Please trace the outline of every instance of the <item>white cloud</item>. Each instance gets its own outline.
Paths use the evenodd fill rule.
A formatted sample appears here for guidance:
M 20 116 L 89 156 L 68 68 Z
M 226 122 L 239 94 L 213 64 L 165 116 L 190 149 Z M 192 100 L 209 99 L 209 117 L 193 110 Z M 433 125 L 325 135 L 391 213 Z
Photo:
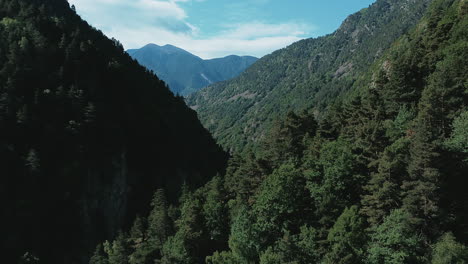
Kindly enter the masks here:
M 189 51 L 203 58 L 210 58 L 221 57 L 233 54 L 242 55 L 251 55 L 259 57 L 290 44 L 301 39 L 309 32 L 315 29 L 310 26 L 298 23 L 285 23 L 273 24 L 256 21 L 225 25 L 222 31 L 209 38 L 200 38 L 200 29 L 186 21 L 188 15 L 178 2 L 186 2 L 195 0 L 69 0 L 70 4 L 74 4 L 79 14 L 90 23 L 104 32 L 107 36 L 116 38 L 121 41 L 126 49 L 139 48 L 149 43 L 154 43 L 160 45 L 171 44 Z

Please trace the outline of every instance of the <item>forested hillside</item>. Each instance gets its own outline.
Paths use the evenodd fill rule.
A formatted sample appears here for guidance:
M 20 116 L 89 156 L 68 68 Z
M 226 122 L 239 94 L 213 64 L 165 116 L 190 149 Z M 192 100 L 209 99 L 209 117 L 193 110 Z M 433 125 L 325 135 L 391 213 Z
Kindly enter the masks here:
M 257 58 L 249 56 L 237 56 L 233 55 L 222 58 L 204 60 L 180 48 L 171 45 L 159 46 L 155 44 L 149 44 L 139 49 L 133 49 L 126 51 L 142 65 L 155 72 L 157 76 L 166 82 L 171 90 L 176 94 L 184 96 L 188 95 L 216 82 L 227 80 L 237 76 L 256 61 Z
M 147 217 L 137 218 L 129 232 L 123 233 L 114 240 L 98 246 L 90 263 L 204 263 L 218 264 L 259 263 L 264 264 L 303 263 L 436 264 L 468 263 L 468 194 L 465 189 L 468 183 L 468 88 L 468 4 L 466 0 L 434 0 L 422 20 L 408 33 L 398 39 L 355 85 L 355 89 L 336 101 L 324 117 L 317 121 L 313 112 L 290 112 L 283 120 L 274 122 L 257 152 L 238 155 L 231 159 L 226 174 L 215 177 L 203 187 L 193 191 L 186 189 L 181 196 L 177 208 L 167 205 L 163 189 L 156 192 L 151 203 L 152 209 Z
M 302 40 L 261 59 L 237 78 L 208 87 L 188 97 L 187 103 L 197 111 L 202 122 L 223 147 L 234 152 L 245 149 L 246 145 L 257 145 L 276 118 L 285 116 L 288 111 L 299 111 L 303 109 L 314 108 L 315 114 L 319 116 L 336 97 L 351 89 L 356 80 L 367 71 L 370 65 L 383 55 L 384 51 L 399 37 L 418 22 L 430 0 L 378 0 L 368 8 L 348 17 L 335 33 L 315 39 Z
M 181 97 L 174 96 L 163 82 L 128 56 L 118 40 L 109 40 L 99 31 L 91 27 L 78 16 L 65 0 L 0 0 L 0 166 L 2 170 L 0 180 L 0 235 L 1 263 L 37 263 L 33 262 L 20 262 L 20 256 L 25 256 L 22 260 L 39 258 L 41 263 L 78 263 L 87 262 L 89 255 L 98 241 L 112 238 L 132 221 L 137 213 L 147 212 L 153 192 L 158 188 L 165 188 L 175 201 L 184 182 L 189 186 L 201 186 L 223 169 L 226 156 L 199 122 L 195 112 L 187 107 Z

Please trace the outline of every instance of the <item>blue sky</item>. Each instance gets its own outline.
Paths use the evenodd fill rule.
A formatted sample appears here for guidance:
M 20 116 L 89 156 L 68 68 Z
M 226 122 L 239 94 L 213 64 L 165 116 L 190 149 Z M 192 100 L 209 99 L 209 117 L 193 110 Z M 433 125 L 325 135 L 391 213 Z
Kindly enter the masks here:
M 225 56 L 233 54 L 240 55 L 251 55 L 260 57 L 286 46 L 301 39 L 320 36 L 331 33 L 338 28 L 342 21 L 349 15 L 372 4 L 375 0 L 198 0 L 69 0 L 69 3 L 75 5 L 78 13 L 92 25 L 100 29 L 109 37 L 114 37 L 122 42 L 126 49 L 139 48 L 149 43 L 154 43 L 160 45 L 170 44 L 180 47 L 206 59 Z

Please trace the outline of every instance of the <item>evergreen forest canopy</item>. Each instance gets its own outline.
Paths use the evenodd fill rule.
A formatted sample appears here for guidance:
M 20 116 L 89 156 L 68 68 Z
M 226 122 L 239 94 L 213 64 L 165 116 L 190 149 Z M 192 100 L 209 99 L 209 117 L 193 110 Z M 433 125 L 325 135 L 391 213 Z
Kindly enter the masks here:
M 126 54 L 118 41 L 108 39 L 99 31 L 91 27 L 78 16 L 65 0 L 0 0 L 0 166 L 2 170 L 0 181 L 1 233 L 0 248 L 3 263 L 18 263 L 19 257 L 26 253 L 39 258 L 42 263 L 86 263 L 97 242 L 115 237 L 117 231 L 132 223 L 135 215 L 149 211 L 148 202 L 157 188 L 164 188 L 170 192 L 175 202 L 183 183 L 192 186 L 201 186 L 225 168 L 226 156 L 199 122 L 195 112 L 187 107 L 181 97 L 173 96 L 164 83 Z
M 406 8 L 419 8 L 421 18 L 405 18 L 392 40 L 379 56 L 364 64 L 350 86 L 327 98 L 319 119 L 315 107 L 304 111 L 289 111 L 279 120 L 273 112 L 271 123 L 256 147 L 235 153 L 224 166 L 225 157 L 180 98 L 172 95 L 161 81 L 126 55 L 117 41 L 108 39 L 84 22 L 61 0 L 38 1 L 0 0 L 0 61 L 5 61 L 0 71 L 0 89 L 1 159 L 8 175 L 1 178 L 2 218 L 0 247 L 8 263 L 83 263 L 98 264 L 195 263 L 226 264 L 259 263 L 263 264 L 296 263 L 437 264 L 468 263 L 468 194 L 465 189 L 468 182 L 468 64 L 468 3 L 464 0 L 433 0 L 429 7 L 410 0 L 378 0 L 374 7 L 394 7 L 379 11 L 368 9 L 376 21 Z M 234 146 L 245 146 L 240 137 L 234 129 L 231 140 Z M 366 43 L 381 45 L 379 34 L 373 33 Z M 68 44 L 60 47 L 63 38 Z
M 275 122 L 255 152 L 247 151 L 230 159 L 226 174 L 215 177 L 203 187 L 193 191 L 185 190 L 176 208 L 160 205 L 165 203 L 163 191 L 156 192 L 152 202 L 152 210 L 146 218 L 137 218 L 128 233 L 123 233 L 114 240 L 98 246 L 90 263 L 205 263 L 216 264 L 259 263 L 263 264 L 286 263 L 367 263 L 371 264 L 468 263 L 468 194 L 465 189 L 468 179 L 468 112 L 466 107 L 468 100 L 468 17 L 468 2 L 461 0 L 434 0 L 423 17 L 409 33 L 399 37 L 367 71 L 350 92 L 336 100 L 322 119 L 317 121 L 313 112 L 290 112 L 284 119 Z M 159 233 L 153 231 L 157 226 Z
M 269 130 L 276 119 L 283 118 L 290 111 L 298 111 L 311 108 L 318 117 L 322 117 L 331 102 L 355 88 L 356 81 L 367 72 L 370 66 L 383 55 L 393 42 L 417 23 L 423 14 L 430 0 L 381 0 L 347 18 L 335 33 L 318 38 L 302 40 L 262 58 L 238 77 L 228 81 L 215 84 L 188 97 L 187 103 L 198 112 L 200 120 L 212 133 L 215 138 L 223 147 L 231 152 L 239 152 L 252 148 L 257 148 L 259 143 L 265 136 L 265 131 Z

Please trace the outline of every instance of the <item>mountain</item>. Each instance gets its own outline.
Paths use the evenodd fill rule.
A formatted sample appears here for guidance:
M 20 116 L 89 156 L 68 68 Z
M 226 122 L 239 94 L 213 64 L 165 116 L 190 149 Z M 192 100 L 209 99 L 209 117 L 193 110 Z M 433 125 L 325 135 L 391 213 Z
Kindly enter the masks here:
M 197 110 L 200 119 L 222 146 L 233 151 L 243 150 L 247 146 L 256 145 L 263 137 L 275 118 L 284 116 L 287 112 L 310 108 L 314 108 L 316 115 L 320 117 L 330 103 L 345 92 L 352 89 L 353 85 L 368 69 L 372 63 L 380 58 L 395 40 L 415 25 L 423 14 L 430 0 L 379 0 L 367 8 L 348 17 L 336 32 L 327 36 L 300 41 L 262 58 L 238 77 L 231 80 L 212 85 L 188 97 L 187 102 L 192 108 Z
M 388 263 L 403 264 L 468 263 L 468 193 L 466 189 L 468 182 L 468 63 L 468 0 L 434 0 L 421 19 L 408 33 L 401 36 L 365 71 L 353 87 L 333 103 L 321 119 L 317 120 L 312 112 L 290 112 L 283 119 L 275 121 L 261 143 L 261 150 L 255 153 L 246 152 L 231 158 L 225 174 L 215 177 L 203 187 L 181 196 L 178 215 L 171 224 L 162 225 L 166 209 L 160 191 L 152 202 L 153 208 L 147 219 L 137 219 L 128 235 L 123 235 L 111 242 L 114 252 L 97 247 L 91 263 L 122 263 L 126 256 L 135 263 L 198 263 L 221 264 L 256 263 L 265 264 L 298 263 L 348 264 L 353 263 L 380 264 Z M 104 243 L 104 248 L 109 248 L 110 243 Z
M 132 59 L 117 40 L 107 38 L 80 18 L 65 0 L 0 0 L 0 166 L 2 170 L 0 180 L 1 233 L 0 248 L 3 263 L 32 263 L 36 257 L 43 263 L 85 263 L 97 243 L 114 237 L 131 223 L 137 214 L 147 214 L 152 195 L 157 188 L 165 188 L 170 202 L 175 202 L 184 184 L 188 188 L 200 186 L 224 169 L 227 156 L 200 123 L 194 111 L 187 107 L 183 99 L 173 94 L 159 78 Z
M 249 56 L 235 56 L 233 55 L 222 58 L 204 60 L 180 48 L 170 45 L 160 46 L 153 44 L 149 44 L 139 49 L 133 49 L 126 51 L 142 65 L 155 72 L 157 76 L 166 82 L 174 93 L 185 96 L 211 84 L 230 79 L 237 76 L 255 62 L 257 58 Z

